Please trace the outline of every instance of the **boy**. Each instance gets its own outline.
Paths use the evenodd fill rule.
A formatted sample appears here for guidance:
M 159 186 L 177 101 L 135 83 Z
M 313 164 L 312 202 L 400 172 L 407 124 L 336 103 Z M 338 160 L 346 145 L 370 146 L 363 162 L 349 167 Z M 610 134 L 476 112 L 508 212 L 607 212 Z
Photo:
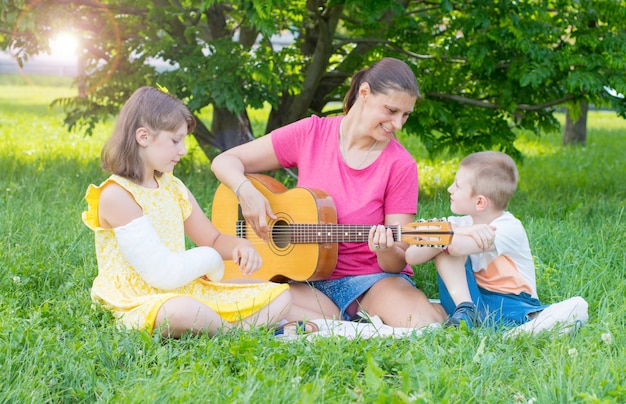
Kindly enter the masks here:
M 406 252 L 406 261 L 413 266 L 434 258 L 438 273 L 441 303 L 449 316 L 443 326 L 458 326 L 463 322 L 470 327 L 488 322 L 493 325 L 516 326 L 531 321 L 531 314 L 540 312 L 550 306 L 540 304 L 537 296 L 534 263 L 525 229 L 520 221 L 505 209 L 517 188 L 518 172 L 514 160 L 504 153 L 493 151 L 473 153 L 462 160 L 453 183 L 449 188 L 451 211 L 459 216 L 449 217 L 455 233 L 451 244 L 443 249 L 435 248 L 411 247 Z M 586 312 L 586 302 L 575 300 L 560 303 L 566 311 L 572 308 L 571 303 L 585 303 L 580 308 Z M 557 318 L 549 324 L 542 320 L 542 329 L 553 326 L 557 320 L 570 319 L 560 312 L 561 318 Z

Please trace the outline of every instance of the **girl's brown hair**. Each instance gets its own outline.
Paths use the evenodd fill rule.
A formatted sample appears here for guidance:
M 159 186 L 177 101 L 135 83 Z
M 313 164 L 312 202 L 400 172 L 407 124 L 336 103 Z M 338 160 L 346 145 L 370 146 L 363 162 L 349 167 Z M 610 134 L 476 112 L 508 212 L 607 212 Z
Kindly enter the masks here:
M 101 167 L 110 172 L 135 181 L 143 180 L 143 164 L 139 155 L 139 145 L 136 140 L 135 135 L 138 128 L 145 127 L 152 135 L 157 135 L 161 131 L 175 131 L 183 122 L 187 123 L 188 133 L 192 132 L 196 125 L 196 120 L 186 106 L 177 98 L 156 88 L 146 86 L 136 90 L 126 102 L 121 110 L 112 135 L 105 144 L 101 153 Z M 158 177 L 163 173 L 154 172 Z
M 403 61 L 393 58 L 383 58 L 373 64 L 369 67 L 358 72 L 353 75 L 350 88 L 344 98 L 343 105 L 344 114 L 348 112 L 355 102 L 357 98 L 359 89 L 362 83 L 367 82 L 373 94 L 381 93 L 386 94 L 393 90 L 402 91 L 418 98 L 418 100 L 422 98 L 415 75 L 409 66 Z

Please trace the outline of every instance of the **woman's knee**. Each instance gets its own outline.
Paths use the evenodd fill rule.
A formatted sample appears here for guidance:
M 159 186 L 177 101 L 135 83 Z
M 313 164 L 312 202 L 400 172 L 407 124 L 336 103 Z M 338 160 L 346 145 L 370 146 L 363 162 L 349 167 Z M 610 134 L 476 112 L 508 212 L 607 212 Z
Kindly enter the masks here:
M 304 283 L 296 283 L 289 286 L 292 293 L 294 305 L 305 308 L 312 311 L 320 312 L 325 317 L 330 318 L 339 316 L 340 311 L 336 304 L 327 296 L 312 286 Z
M 361 301 L 363 308 L 369 313 L 373 315 L 379 315 L 386 324 L 394 326 L 411 327 L 421 327 L 436 322 L 442 322 L 445 318 L 445 313 L 441 306 L 431 303 L 423 292 L 415 287 L 407 280 L 401 277 L 389 277 L 381 280 L 374 285 L 363 297 Z

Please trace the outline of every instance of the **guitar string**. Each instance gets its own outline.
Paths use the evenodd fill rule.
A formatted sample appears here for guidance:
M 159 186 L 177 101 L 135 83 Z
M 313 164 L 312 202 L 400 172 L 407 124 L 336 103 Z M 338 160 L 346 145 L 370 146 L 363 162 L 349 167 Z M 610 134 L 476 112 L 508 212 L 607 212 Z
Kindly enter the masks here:
M 292 224 L 290 225 L 277 225 L 271 226 L 272 233 L 282 233 L 286 234 L 301 233 L 318 233 L 322 232 L 326 234 L 345 235 L 347 234 L 355 236 L 368 234 L 372 226 L 370 225 L 347 225 L 343 228 L 342 225 L 332 224 Z M 388 226 L 395 235 L 399 231 L 403 234 L 452 234 L 452 232 L 436 225 L 429 225 L 431 226 L 417 228 L 411 227 L 402 227 Z M 247 229 L 252 228 L 246 224 Z M 241 230 L 242 226 L 238 226 L 238 229 Z
M 347 227 L 342 227 L 342 225 L 332 224 L 310 224 L 305 223 L 301 224 L 275 225 L 269 227 L 274 230 L 275 229 L 291 233 L 296 232 L 317 232 L 322 231 L 326 232 L 330 229 L 332 233 L 348 233 L 352 234 L 363 233 L 368 233 L 372 226 L 370 225 L 344 225 Z M 421 233 L 444 234 L 452 234 L 452 230 L 448 230 L 436 225 L 429 225 L 431 226 L 417 228 L 411 227 L 404 227 L 388 226 L 387 229 L 391 229 L 394 233 L 399 230 L 404 233 Z M 246 228 L 251 228 L 251 225 L 245 224 Z
M 303 232 L 294 231 L 293 225 L 273 225 L 271 234 L 274 236 L 274 242 L 280 242 L 280 236 L 299 234 L 296 238 L 300 243 L 307 242 L 313 243 L 318 242 L 322 243 L 335 242 L 366 242 L 368 238 L 370 225 L 346 225 L 348 229 L 352 229 L 352 231 L 337 231 L 337 224 L 300 224 L 311 228 Z M 454 233 L 441 228 L 441 226 L 430 224 L 431 229 L 424 229 L 424 225 L 418 229 L 410 227 L 403 227 L 389 226 L 393 233 L 394 241 L 398 241 L 398 229 L 403 237 L 402 241 L 407 241 L 414 244 L 416 240 L 423 244 L 446 244 L 447 236 Z M 246 235 L 246 239 L 254 244 L 265 244 L 264 240 L 257 236 L 251 228 L 247 227 L 250 235 Z M 329 226 L 336 231 L 329 232 L 323 228 Z M 326 240 L 329 236 L 332 240 Z

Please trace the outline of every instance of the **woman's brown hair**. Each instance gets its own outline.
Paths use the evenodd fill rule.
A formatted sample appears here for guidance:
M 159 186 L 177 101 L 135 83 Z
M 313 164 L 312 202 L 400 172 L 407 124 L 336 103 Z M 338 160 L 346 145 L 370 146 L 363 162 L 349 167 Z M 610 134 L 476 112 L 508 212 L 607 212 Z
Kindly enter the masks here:
M 350 88 L 344 98 L 344 113 L 347 113 L 353 105 L 357 98 L 359 89 L 362 83 L 367 82 L 373 94 L 381 93 L 386 94 L 393 90 L 402 91 L 421 99 L 421 96 L 415 75 L 409 66 L 404 62 L 398 59 L 392 58 L 383 58 L 373 64 L 369 67 L 358 72 L 353 75 Z

